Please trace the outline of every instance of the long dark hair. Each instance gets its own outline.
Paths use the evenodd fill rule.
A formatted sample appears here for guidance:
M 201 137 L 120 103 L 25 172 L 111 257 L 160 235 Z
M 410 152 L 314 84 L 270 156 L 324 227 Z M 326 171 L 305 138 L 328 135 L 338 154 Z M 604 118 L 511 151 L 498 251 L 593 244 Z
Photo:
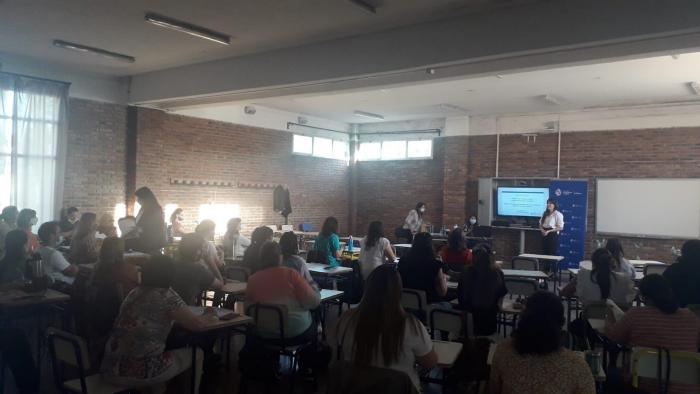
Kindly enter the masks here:
M 26 258 L 25 246 L 28 241 L 28 236 L 24 230 L 16 229 L 7 233 L 4 240 L 5 245 L 4 246 L 5 253 L 2 262 L 11 262 Z
M 462 231 L 460 228 L 455 228 L 450 232 L 448 240 L 448 250 L 455 252 L 461 252 L 466 250 L 466 241 Z
M 268 227 L 262 226 L 256 228 L 253 232 L 251 236 L 251 243 L 244 253 L 243 262 L 244 265 L 252 269 L 255 267 L 257 259 L 259 258 L 259 254 L 261 246 L 266 242 L 272 239 L 274 232 Z
M 384 236 L 383 231 L 383 223 L 380 221 L 372 221 L 369 226 L 367 235 L 365 239 L 365 248 L 370 249 L 374 247 L 378 242 L 380 238 Z
M 327 217 L 324 222 L 322 227 L 321 234 L 322 235 L 328 237 L 332 234 L 337 234 L 338 230 L 338 222 L 336 218 L 334 217 Z
M 97 214 L 90 212 L 86 212 L 81 215 L 80 220 L 77 225 L 74 231 L 73 239 L 77 241 L 84 239 L 89 239 L 93 241 L 95 240 L 96 230 L 93 228 L 97 222 Z
M 619 267 L 624 256 L 624 251 L 621 243 L 619 239 L 615 238 L 610 238 L 606 243 L 605 247 L 611 254 L 613 258 L 617 263 Z
M 142 268 L 142 279 L 141 286 L 149 288 L 167 289 L 171 287 L 174 279 L 174 265 L 173 261 L 170 257 L 163 255 L 154 255 L 147 264 L 144 264 Z
M 549 211 L 546 207 L 541 217 L 541 222 L 544 222 L 545 219 L 554 212 L 558 210 L 558 205 L 555 199 L 548 199 L 547 201 L 547 205 L 552 204 L 554 205 L 554 208 L 552 212 Z
M 103 240 L 99 255 L 99 259 L 93 275 L 93 281 L 102 284 L 111 282 L 116 284 L 117 278 L 117 270 L 125 264 L 124 259 L 125 244 L 123 239 L 116 237 L 108 237 Z
M 592 260 L 591 280 L 599 286 L 601 294 L 601 300 L 604 300 L 610 297 L 611 287 L 612 268 L 611 265 L 613 258 L 611 253 L 607 249 L 601 248 L 593 252 L 591 260 Z
M 561 328 L 565 322 L 564 317 L 564 309 L 561 301 L 559 297 L 550 292 L 544 291 L 538 291 L 529 297 L 526 302 L 525 308 L 520 315 L 518 325 L 513 335 L 514 341 L 514 346 L 517 352 L 522 355 L 545 355 L 558 351 L 561 346 L 560 338 Z
M 162 208 L 153 192 L 152 192 L 150 188 L 144 186 L 135 191 L 135 196 L 141 201 L 141 205 L 142 209 L 148 210 L 152 210 L 156 209 L 162 211 Z
M 406 256 L 409 259 L 435 259 L 435 253 L 432 242 L 432 236 L 426 232 L 415 234 L 411 248 Z
M 280 265 L 281 253 L 280 247 L 278 243 L 273 241 L 268 241 L 263 244 L 260 249 L 259 256 L 257 260 L 255 270 L 256 272 L 261 271 L 268 268 L 276 267 Z
M 364 293 L 361 302 L 357 308 L 348 312 L 348 318 L 346 330 L 350 327 L 354 326 L 352 357 L 354 365 L 363 366 L 371 364 L 380 350 L 384 367 L 396 363 L 402 351 L 405 335 L 405 328 L 408 323 L 414 334 L 418 334 L 419 327 L 416 319 L 411 315 L 406 313 L 401 306 L 402 285 L 400 276 L 393 265 L 381 265 L 372 271 L 365 283 Z M 339 332 L 342 341 L 345 332 Z
M 423 202 L 418 202 L 416 205 L 415 209 L 420 218 L 421 216 L 422 218 L 423 214 L 421 211 L 421 208 L 426 206 L 427 205 Z
M 174 210 L 170 216 L 170 222 L 173 223 L 176 217 L 183 212 L 183 210 L 182 208 L 178 208 Z
M 650 274 L 643 278 L 639 285 L 639 289 L 642 296 L 646 302 L 657 308 L 666 314 L 673 314 L 678 310 L 679 306 L 673 295 L 673 292 L 669 284 L 665 278 L 658 274 Z
M 280 246 L 281 252 L 284 258 L 288 258 L 299 253 L 298 246 L 298 238 L 294 232 L 289 231 L 284 233 L 281 237 L 279 242 Z
M 679 257 L 679 262 L 694 264 L 700 270 L 700 239 L 687 240 L 682 246 L 680 259 Z
M 36 217 L 36 211 L 32 209 L 25 208 L 20 211 L 17 217 L 16 224 L 17 228 L 21 229 L 26 230 L 32 227 L 30 222 L 32 218 Z
M 178 246 L 178 259 L 180 263 L 196 263 L 202 252 L 206 242 L 202 235 L 197 233 L 190 233 L 183 236 Z
M 1 214 L 0 215 L 0 219 L 6 223 L 11 224 L 15 224 L 18 214 L 18 210 L 16 206 L 7 206 L 5 207 L 4 207 Z
M 488 308 L 493 305 L 498 289 L 502 287 L 503 283 L 498 266 L 495 263 L 492 250 L 487 244 L 479 244 L 473 250 L 473 269 L 476 275 L 472 277 L 474 282 L 469 286 L 472 296 L 472 303 L 474 307 L 481 308 Z

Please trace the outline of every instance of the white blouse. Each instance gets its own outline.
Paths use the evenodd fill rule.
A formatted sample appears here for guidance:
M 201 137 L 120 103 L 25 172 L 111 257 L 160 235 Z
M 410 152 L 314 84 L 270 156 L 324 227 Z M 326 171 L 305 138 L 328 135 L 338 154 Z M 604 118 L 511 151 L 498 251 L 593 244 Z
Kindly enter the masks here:
M 564 217 L 562 213 L 558 211 L 554 211 L 542 220 L 540 220 L 540 225 L 545 228 L 555 229 L 558 231 L 562 231 L 564 227 Z

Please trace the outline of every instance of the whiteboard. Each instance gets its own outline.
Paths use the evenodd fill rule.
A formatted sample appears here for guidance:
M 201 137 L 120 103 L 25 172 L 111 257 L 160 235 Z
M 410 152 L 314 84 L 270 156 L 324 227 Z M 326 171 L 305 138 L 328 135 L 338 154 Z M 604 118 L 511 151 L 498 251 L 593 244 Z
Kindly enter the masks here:
M 601 233 L 670 238 L 700 238 L 700 179 L 597 179 L 596 194 L 596 232 Z

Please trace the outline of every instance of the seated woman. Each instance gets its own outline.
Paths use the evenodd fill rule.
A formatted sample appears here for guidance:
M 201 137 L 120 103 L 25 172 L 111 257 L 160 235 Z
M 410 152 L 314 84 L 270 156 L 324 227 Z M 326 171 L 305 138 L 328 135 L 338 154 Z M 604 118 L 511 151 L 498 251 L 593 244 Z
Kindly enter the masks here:
M 38 236 L 32 232 L 32 227 L 38 223 L 38 219 L 36 215 L 36 211 L 32 209 L 22 209 L 19 213 L 17 217 L 17 229 L 23 230 L 26 234 L 28 239 L 29 245 L 29 253 L 32 254 L 40 248 L 40 242 Z
M 212 290 L 219 289 L 223 286 L 224 280 L 220 277 L 213 275 L 208 268 L 199 263 L 203 254 L 207 249 L 210 244 L 200 234 L 193 233 L 183 236 L 178 249 L 178 257 L 175 266 L 175 274 L 172 287 L 185 302 L 187 305 L 195 305 L 196 298 L 205 290 Z
M 272 241 L 274 233 L 269 227 L 261 226 L 254 230 L 251 236 L 251 243 L 244 253 L 242 265 L 252 271 L 250 272 L 255 272 L 255 270 L 262 245 L 268 242 Z
M 681 255 L 674 264 L 670 265 L 663 273 L 664 278 L 668 281 L 679 304 L 682 307 L 693 304 L 700 304 L 700 286 L 697 285 L 700 283 L 700 239 L 695 239 L 684 242 L 681 249 Z
M 82 214 L 81 218 L 77 225 L 71 241 L 69 258 L 73 264 L 89 264 L 96 263 L 98 259 L 101 241 L 96 238 L 97 230 L 97 216 L 93 213 L 88 212 Z
M 438 358 L 426 329 L 415 317 L 404 311 L 401 305 L 402 286 L 400 277 L 392 265 L 382 265 L 373 270 L 366 281 L 363 298 L 358 307 L 346 311 L 340 319 L 336 327 L 336 335 L 342 358 L 358 366 L 376 366 L 404 372 L 410 377 L 419 392 L 420 384 L 414 365 L 417 363 L 424 368 L 434 368 L 437 364 Z
M 292 232 L 285 232 L 280 239 L 280 247 L 283 258 L 282 265 L 293 269 L 298 272 L 310 285 L 318 287 L 312 277 L 304 259 L 299 254 L 297 236 Z
M 132 388 L 159 387 L 188 369 L 192 366 L 192 353 L 189 347 L 166 351 L 165 344 L 174 322 L 189 330 L 200 330 L 211 322 L 216 320 L 215 310 L 207 309 L 203 315 L 195 315 L 171 287 L 174 270 L 172 259 L 162 255 L 155 255 L 143 268 L 141 285 L 129 293 L 123 303 L 106 346 L 101 371 L 104 379 L 114 385 Z M 201 351 L 197 350 L 197 361 L 196 392 L 199 392 L 202 355 Z
M 509 393 L 528 394 L 592 394 L 596 392 L 593 376 L 584 358 L 561 346 L 561 329 L 565 321 L 563 305 L 558 296 L 542 290 L 529 297 L 519 319 L 518 325 L 512 337 L 498 344 L 492 360 L 489 385 L 493 394 Z
M 8 232 L 4 240 L 4 248 L 5 252 L 3 257 L 0 261 L 0 285 L 7 285 L 11 284 L 19 286 L 23 286 L 25 277 L 26 267 L 26 263 L 30 255 L 29 244 L 27 235 L 25 231 L 19 229 L 15 229 Z
M 246 250 L 251 244 L 251 240 L 241 234 L 241 218 L 233 218 L 228 221 L 227 226 L 227 231 L 223 238 L 223 246 L 225 258 L 230 259 L 242 258 L 244 255 Z
M 37 251 L 41 257 L 44 275 L 50 278 L 54 286 L 63 291 L 71 291 L 70 286 L 72 286 L 79 271 L 77 266 L 69 263 L 60 252 L 56 249 L 60 236 L 60 229 L 59 222 L 44 222 L 39 228 L 38 232 L 42 245 Z
M 332 217 L 327 217 L 324 222 L 320 234 L 315 238 L 314 249 L 322 260 L 320 262 L 328 264 L 332 266 L 339 266 L 341 257 L 340 242 L 338 235 L 338 222 L 336 218 Z
M 679 308 L 669 284 L 660 274 L 650 274 L 641 281 L 639 288 L 645 306 L 630 308 L 618 322 L 614 317 L 615 313 L 611 311 L 607 314 L 605 333 L 607 337 L 613 341 L 630 346 L 658 348 L 665 348 L 670 350 L 696 352 L 700 346 L 700 321 L 694 313 L 684 308 Z M 668 393 L 700 393 L 700 387 L 672 383 L 669 387 Z M 659 388 L 652 382 L 642 382 L 641 387 L 650 392 L 658 392 Z
M 440 255 L 442 259 L 443 263 L 447 264 L 454 271 L 462 272 L 467 265 L 471 264 L 472 260 L 472 251 L 466 248 L 466 240 L 461 229 L 456 228 L 451 231 L 449 235 L 447 247 L 443 247 L 440 251 Z
M 199 235 L 205 242 L 205 243 L 201 252 L 201 260 L 215 278 L 223 282 L 223 277 L 221 273 L 221 269 L 224 265 L 223 253 L 215 246 L 213 242 L 215 235 L 216 224 L 212 220 L 206 219 L 200 222 L 195 229 L 195 233 Z
M 114 217 L 109 214 L 104 214 L 100 216 L 97 228 L 98 237 L 106 238 L 109 237 L 118 237 L 116 226 L 114 224 Z
M 183 237 L 186 233 L 184 227 L 184 223 L 183 208 L 178 208 L 173 211 L 170 217 L 170 237 Z
M 286 342 L 287 345 L 302 344 L 312 339 L 316 334 L 316 326 L 312 324 L 313 320 L 310 311 L 320 305 L 320 296 L 296 270 L 281 266 L 282 257 L 279 245 L 275 242 L 267 242 L 260 249 L 260 254 L 254 274 L 249 277 L 246 290 L 246 306 L 261 303 L 284 305 L 288 309 L 287 321 L 284 322 Z M 280 335 L 275 322 L 275 328 L 271 328 L 261 324 L 256 327 L 257 335 L 264 338 L 278 339 Z
M 384 237 L 383 226 L 382 222 L 378 221 L 372 221 L 369 226 L 367 236 L 360 241 L 361 250 L 359 260 L 363 278 L 368 278 L 372 271 L 379 266 L 385 263 L 386 259 L 393 263 L 396 259 L 394 252 L 388 239 Z
M 428 233 L 419 233 L 414 236 L 412 247 L 405 256 L 400 259 L 398 266 L 398 270 L 401 276 L 403 288 L 426 291 L 427 303 L 434 303 L 442 301 L 447 293 L 447 280 L 442 270 L 443 264 L 436 258 L 432 243 L 432 236 Z
M 470 312 L 473 317 L 474 335 L 481 336 L 493 335 L 497 330 L 497 316 L 500 310 L 502 299 L 508 292 L 505 286 L 504 274 L 495 263 L 495 256 L 488 245 L 483 244 L 476 247 L 473 252 L 473 265 L 466 268 L 459 281 L 458 292 L 459 308 Z
M 612 299 L 616 303 L 624 308 L 629 307 L 636 296 L 636 292 L 634 288 L 634 282 L 630 279 L 628 275 L 612 271 L 613 258 L 610 252 L 605 249 L 601 248 L 593 252 L 592 259 L 592 270 L 581 268 L 575 280 L 560 292 L 562 296 L 571 296 L 575 294 L 583 304 L 587 304 L 593 302 L 603 302 L 608 299 Z
M 635 280 L 636 274 L 634 266 L 624 257 L 624 251 L 620 240 L 615 238 L 610 238 L 606 243 L 605 247 L 611 254 L 613 258 L 613 271 L 616 272 L 626 274 L 631 280 Z

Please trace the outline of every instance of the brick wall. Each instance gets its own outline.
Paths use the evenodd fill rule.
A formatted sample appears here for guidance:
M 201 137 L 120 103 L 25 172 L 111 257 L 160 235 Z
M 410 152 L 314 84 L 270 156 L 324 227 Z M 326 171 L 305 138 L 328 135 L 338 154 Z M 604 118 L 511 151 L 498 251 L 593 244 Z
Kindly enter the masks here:
M 64 185 L 64 207 L 77 206 L 84 212 L 94 212 L 98 214 L 113 214 L 116 204 L 124 202 L 125 166 L 126 106 L 71 98 L 69 102 L 67 141 L 66 171 Z
M 338 218 L 342 235 L 348 231 L 348 167 L 346 162 L 336 160 L 292 155 L 292 134 L 284 132 L 169 114 L 158 110 L 139 109 L 138 118 L 136 187 L 147 185 L 155 192 L 162 205 L 175 204 L 184 209 L 186 226 L 193 230 L 200 204 L 215 203 L 239 204 L 245 233 L 257 226 L 269 224 L 284 224 L 284 218 L 272 210 L 272 189 L 244 189 L 236 187 L 217 187 L 172 185 L 169 178 L 200 180 L 284 184 L 290 188 L 293 212 L 290 216 L 290 225 L 309 221 L 318 230 L 326 216 L 334 215 Z
M 442 224 L 443 206 L 444 148 L 444 139 L 436 139 L 433 148 L 433 159 L 427 160 L 406 160 L 358 162 L 356 167 L 358 196 L 357 201 L 357 226 L 355 230 L 356 234 L 365 235 L 370 221 L 379 220 L 383 222 L 386 236 L 393 240 L 394 228 L 403 225 L 406 216 L 411 209 L 415 208 L 416 202 L 424 202 L 427 206 L 425 217 L 426 221 L 438 227 Z

